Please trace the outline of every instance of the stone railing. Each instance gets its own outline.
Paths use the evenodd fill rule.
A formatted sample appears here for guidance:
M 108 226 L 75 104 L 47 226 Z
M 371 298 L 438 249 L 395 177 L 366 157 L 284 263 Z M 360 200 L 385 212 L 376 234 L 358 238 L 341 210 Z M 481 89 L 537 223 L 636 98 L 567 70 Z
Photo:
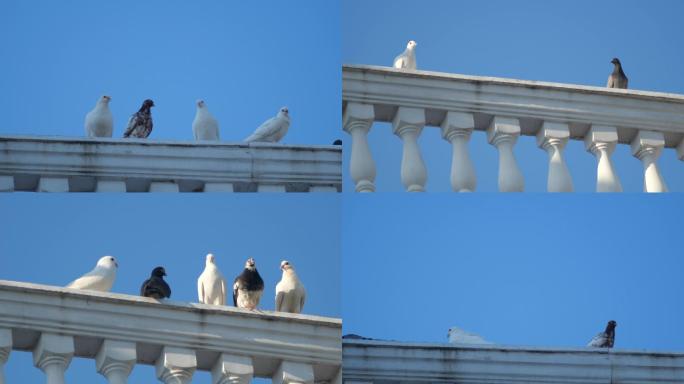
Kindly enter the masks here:
M 258 143 L 230 143 L 157 141 L 140 139 L 121 139 L 0 136 L 0 191 L 79 192 L 214 192 L 277 191 L 308 192 L 323 191 L 336 192 L 341 190 L 341 146 L 304 146 Z
M 518 383 L 637 384 L 655 383 L 666 384 L 684 383 L 684 353 L 669 353 L 608 349 L 604 350 L 585 348 L 568 349 L 524 347 L 457 345 L 451 344 L 425 344 L 377 341 L 371 340 L 343 340 L 343 380 L 345 384 L 400 383 L 465 383 L 469 384 Z
M 350 173 L 358 192 L 375 191 L 376 167 L 366 137 L 374 122 L 391 122 L 393 133 L 403 141 L 403 154 L 400 168 L 402 182 L 407 191 L 424 191 L 428 172 L 417 140 L 425 126 L 438 127 L 443 138 L 452 146 L 451 171 L 451 186 L 454 191 L 475 191 L 476 176 L 468 151 L 468 143 L 473 130 L 485 131 L 487 140 L 499 153 L 498 187 L 500 191 L 523 191 L 524 177 L 516 162 L 513 148 L 520 135 L 535 136 L 539 147 L 548 153 L 548 169 L 547 190 L 553 192 L 573 191 L 573 182 L 563 154 L 568 139 L 583 140 L 586 150 L 597 158 L 597 176 L 596 191 L 601 192 L 622 192 L 621 184 L 611 160 L 611 154 L 617 144 L 629 145 L 632 154 L 643 162 L 644 190 L 648 192 L 663 192 L 668 190 L 656 163 L 663 148 L 674 148 L 680 160 L 684 160 L 684 95 L 483 77 L 467 76 L 424 71 L 406 71 L 383 67 L 348 65 L 343 67 L 343 127 L 352 137 Z
M 62 384 L 71 359 L 75 356 L 94 360 L 94 368 L 111 383 L 124 384 L 135 364 L 154 365 L 158 379 L 166 383 L 190 383 L 195 370 L 211 371 L 212 383 L 249 383 L 253 377 L 268 377 L 275 383 L 341 383 L 341 320 L 314 316 L 239 309 L 228 307 L 166 301 L 161 303 L 154 299 L 120 294 L 93 292 L 0 280 L 0 383 L 4 383 L 2 369 L 12 349 L 32 351 L 34 365 L 45 373 L 48 384 Z

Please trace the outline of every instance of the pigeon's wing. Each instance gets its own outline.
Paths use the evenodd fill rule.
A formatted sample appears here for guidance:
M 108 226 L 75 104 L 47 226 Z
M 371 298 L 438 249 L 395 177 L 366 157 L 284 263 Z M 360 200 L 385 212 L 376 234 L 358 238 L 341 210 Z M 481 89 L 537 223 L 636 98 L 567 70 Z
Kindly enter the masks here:
M 300 300 L 300 313 L 303 312 L 304 305 L 306 300 L 306 290 L 304 289 L 302 289 L 302 294 Z
M 393 67 L 399 69 L 403 68 L 406 66 L 405 59 L 405 53 L 399 54 L 401 55 L 396 56 L 393 62 Z
M 124 134 L 124 137 L 129 137 L 132 133 L 138 124 L 138 117 L 137 113 L 132 115 L 129 119 L 127 128 Z
M 235 307 L 237 307 L 237 301 L 239 290 L 239 283 L 238 281 L 239 277 L 235 279 L 233 289 L 233 302 Z
M 66 286 L 68 288 L 83 289 L 87 289 L 95 284 L 99 282 L 103 279 L 102 275 L 93 271 L 91 271 L 73 281 Z
M 150 282 L 150 279 L 148 279 L 143 282 L 143 283 L 140 290 L 140 294 L 141 296 L 145 296 L 146 292 L 147 292 L 148 286 Z
M 203 284 L 203 276 L 201 275 L 198 279 L 198 298 L 200 303 L 206 303 L 205 298 L 205 294 Z
M 624 83 L 625 87 L 623 88 L 628 89 L 628 83 L 629 81 L 627 77 L 625 75 Z
M 275 304 L 275 310 L 281 312 L 282 310 L 282 305 L 284 300 L 285 294 L 285 293 L 281 291 L 276 293 Z
M 607 85 L 605 85 L 609 88 L 613 88 L 614 86 L 614 78 L 611 74 L 608 78 Z
M 220 305 L 225 305 L 226 296 L 227 296 L 226 286 L 226 282 L 224 278 L 222 276 L 221 278 L 221 288 Z
M 280 128 L 281 122 L 275 117 L 269 119 L 256 129 L 254 133 L 245 140 L 247 142 L 262 140 L 262 139 L 267 138 L 275 134 Z
M 595 336 L 592 339 L 588 344 L 587 346 L 590 347 L 601 347 L 605 341 L 605 337 L 604 333 L 600 333 Z
M 162 279 L 160 279 L 160 287 L 159 287 L 163 294 L 166 298 L 170 298 L 171 296 L 171 290 L 169 285 Z

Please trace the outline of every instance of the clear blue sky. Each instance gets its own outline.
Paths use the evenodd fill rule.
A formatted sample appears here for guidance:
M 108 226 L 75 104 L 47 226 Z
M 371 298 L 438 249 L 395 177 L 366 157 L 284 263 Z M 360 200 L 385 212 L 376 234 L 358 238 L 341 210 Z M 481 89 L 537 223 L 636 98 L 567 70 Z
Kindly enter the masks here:
M 648 196 L 634 194 L 612 195 L 577 194 L 571 195 L 534 194 L 528 195 L 468 194 L 455 199 L 449 194 L 434 194 L 425 199 L 406 194 L 375 194 L 343 199 L 342 252 L 344 332 L 375 338 L 408 341 L 447 342 L 447 329 L 454 325 L 476 333 L 498 344 L 582 347 L 612 319 L 618 321 L 615 348 L 684 351 L 684 307 L 682 275 L 684 268 L 681 247 L 681 220 L 684 202 L 679 194 Z
M 93 268 L 102 255 L 113 255 L 119 260 L 119 270 L 112 292 L 138 295 L 140 286 L 155 266 L 161 265 L 166 268 L 168 281 L 172 289 L 172 301 L 197 302 L 197 278 L 204 268 L 206 253 L 215 253 L 218 266 L 230 282 L 241 272 L 247 257 L 254 257 L 259 271 L 265 282 L 265 291 L 260 308 L 273 311 L 275 285 L 281 278 L 280 260 L 289 259 L 309 291 L 304 313 L 340 318 L 340 219 L 339 196 L 323 194 L 309 195 L 273 195 L 241 194 L 229 197 L 209 195 L 179 197 L 164 194 L 132 195 L 111 195 L 105 200 L 102 196 L 77 194 L 41 196 L 38 200 L 34 194 L 12 194 L 0 198 L 0 211 L 5 219 L 0 224 L 0 279 L 12 280 L 62 286 Z M 43 374 L 31 364 L 31 353 L 12 351 L 7 368 L 9 382 L 44 383 Z M 74 359 L 67 375 L 67 382 L 90 382 L 105 383 L 104 377 L 97 374 L 92 359 Z M 131 382 L 156 382 L 153 367 L 138 365 L 133 371 Z M 200 381 L 208 382 L 209 372 L 197 373 Z
M 113 96 L 111 104 L 115 124 L 114 137 L 121 137 L 130 115 L 138 109 L 145 98 L 152 98 L 157 106 L 152 111 L 155 124 L 150 139 L 192 140 L 191 124 L 195 114 L 195 100 L 202 98 L 220 123 L 222 141 L 241 141 L 266 119 L 274 116 L 281 106 L 289 106 L 292 124 L 283 142 L 291 144 L 329 144 L 340 135 L 340 49 L 339 2 L 304 0 L 293 4 L 276 1 L 229 2 L 223 1 L 191 2 L 176 0 L 59 3 L 42 0 L 11 0 L 0 3 L 0 87 L 1 134 L 82 136 L 84 116 L 95 104 L 101 94 Z
M 409 39 L 418 41 L 417 58 L 419 69 L 454 73 L 589 85 L 604 86 L 613 66 L 609 63 L 614 56 L 621 59 L 633 89 L 684 94 L 684 78 L 682 74 L 684 25 L 679 18 L 684 12 L 684 2 L 673 0 L 640 1 L 634 0 L 573 1 L 543 0 L 508 1 L 502 0 L 468 1 L 431 0 L 421 1 L 399 0 L 345 0 L 342 4 L 342 63 L 391 66 L 393 58 L 403 50 Z M 377 191 L 403 191 L 400 179 L 401 140 L 391 133 L 390 124 L 375 124 L 368 138 L 377 166 Z M 419 141 L 428 170 L 428 191 L 450 191 L 451 145 L 442 139 L 438 127 L 426 127 Z M 522 137 L 514 149 L 524 177 L 527 191 L 545 191 L 548 155 L 537 147 L 533 137 Z M 478 191 L 497 191 L 498 151 L 487 143 L 484 132 L 474 132 L 469 149 L 478 176 Z M 579 141 L 570 141 L 565 153 L 576 191 L 595 191 L 596 160 Z M 630 154 L 629 147 L 621 144 L 612 156 L 625 191 L 641 191 L 643 186 L 642 164 Z M 678 160 L 672 148 L 662 154 L 659 164 L 670 190 L 684 192 L 684 163 Z M 344 189 L 354 190 L 345 164 Z M 348 165 L 350 136 L 345 135 L 345 161 Z

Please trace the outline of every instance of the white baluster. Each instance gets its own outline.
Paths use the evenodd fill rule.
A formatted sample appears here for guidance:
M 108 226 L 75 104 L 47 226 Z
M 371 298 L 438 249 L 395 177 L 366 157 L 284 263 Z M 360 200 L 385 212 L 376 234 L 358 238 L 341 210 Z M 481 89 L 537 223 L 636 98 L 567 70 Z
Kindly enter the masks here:
M 47 384 L 65 384 L 64 375 L 66 370 L 69 365 L 74 353 L 74 342 L 73 337 L 67 336 L 42 333 L 37 344 L 33 351 L 33 364 L 45 373 L 47 380 Z
M 196 369 L 197 364 L 195 352 L 189 349 L 172 347 L 164 347 L 160 356 L 156 362 L 155 366 L 158 379 L 166 384 L 186 384 L 191 383 L 192 377 Z
M 642 162 L 644 169 L 644 192 L 667 192 L 668 190 L 664 180 L 657 166 L 657 160 L 665 144 L 663 134 L 659 132 L 647 131 L 641 130 L 633 140 L 631 144 L 632 154 Z
M 95 192 L 126 192 L 126 186 L 125 181 L 109 180 L 98 180 L 96 186 Z
M 69 186 L 67 178 L 52 177 L 40 177 L 37 189 L 37 192 L 69 192 Z
M 297 363 L 282 361 L 274 375 L 273 374 L 272 380 L 273 384 L 314 384 L 314 375 L 313 368 L 310 364 Z
M 127 380 L 136 361 L 136 345 L 132 342 L 128 342 L 109 340 L 105 340 L 99 350 L 96 356 L 96 366 L 97 372 L 105 376 L 109 384 L 126 384 Z
M 350 174 L 355 183 L 355 188 L 356 192 L 375 192 L 375 187 L 374 183 L 376 174 L 376 166 L 371 154 L 367 139 L 367 135 L 371 128 L 374 118 L 374 111 L 372 105 L 353 103 L 348 103 L 345 110 L 343 118 L 343 129 L 351 135 L 352 139 L 352 144 L 350 162 Z
M 610 157 L 614 150 L 618 140 L 617 129 L 611 126 L 602 126 L 596 125 L 591 127 L 584 140 L 586 149 L 593 154 L 597 159 L 597 173 L 596 192 L 623 192 L 622 187 Z
M 210 183 L 205 183 L 203 191 L 206 192 L 234 192 L 234 187 L 232 183 L 218 183 L 208 182 Z
M 171 192 L 171 193 L 175 192 L 179 192 L 179 186 L 177 183 L 173 182 L 151 182 L 150 185 L 149 192 Z
M 342 367 L 340 367 L 340 368 L 335 376 L 331 382 L 331 384 L 342 384 Z
M 547 192 L 572 192 L 574 189 L 572 179 L 563 155 L 563 151 L 569 138 L 569 129 L 568 124 L 552 122 L 544 122 L 540 130 L 537 135 L 537 143 L 539 147 L 547 151 L 549 158 L 549 165 L 547 181 Z
M 4 367 L 7 361 L 12 348 L 12 333 L 10 329 L 1 328 L 0 331 L 0 384 L 5 384 Z
M 12 176 L 0 176 L 0 192 L 9 192 L 14 191 L 14 177 Z
M 524 178 L 517 164 L 513 151 L 513 147 L 521 131 L 519 121 L 515 118 L 502 117 L 494 116 L 487 131 L 488 142 L 496 147 L 499 153 L 499 167 L 498 184 L 500 192 L 522 192 L 524 189 Z
M 473 192 L 476 188 L 476 176 L 474 168 L 469 155 L 468 144 L 474 125 L 474 120 L 472 114 L 449 111 L 441 126 L 442 136 L 444 139 L 452 144 L 451 187 L 454 191 L 461 192 Z
M 403 107 L 399 107 L 398 111 L 393 120 L 393 132 L 403 140 L 403 151 L 401 167 L 401 179 L 408 192 L 424 192 L 427 179 L 427 170 L 421 155 L 417 140 L 422 131 L 425 123 L 425 114 L 423 109 Z
M 233 355 L 222 353 L 217 360 L 212 369 L 212 384 L 247 384 L 251 382 L 254 373 L 253 362 L 250 357 Z

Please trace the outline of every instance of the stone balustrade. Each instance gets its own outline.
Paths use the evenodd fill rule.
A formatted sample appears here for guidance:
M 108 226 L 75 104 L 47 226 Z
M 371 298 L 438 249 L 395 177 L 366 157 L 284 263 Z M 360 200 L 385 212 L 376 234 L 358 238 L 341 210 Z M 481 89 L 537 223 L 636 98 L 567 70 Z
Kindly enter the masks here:
M 0 191 L 79 192 L 278 192 L 337 192 L 341 190 L 341 146 L 310 146 L 261 143 L 189 142 L 159 141 L 140 139 L 69 138 L 0 136 Z
M 658 383 L 665 384 L 684 383 L 684 353 L 669 353 L 612 349 L 515 347 L 491 345 L 424 344 L 365 340 L 343 340 L 343 380 L 345 384 L 436 383 L 458 383 L 477 384 L 510 383 L 632 384 Z
M 120 294 L 95 292 L 0 280 L 0 384 L 4 384 L 3 368 L 12 350 L 32 351 L 34 366 L 44 372 L 48 384 L 63 384 L 65 373 L 73 357 L 94 359 L 94 369 L 105 377 L 109 384 L 124 384 L 136 364 L 154 365 L 157 378 L 164 383 L 189 383 L 197 370 L 211 371 L 212 383 L 249 383 L 253 377 L 270 378 L 276 384 L 341 383 L 341 320 L 316 316 L 265 311 L 252 311 L 230 307 L 168 301 L 160 302 L 154 299 Z
M 503 192 L 523 191 L 525 186 L 524 173 L 517 164 L 514 149 L 517 139 L 522 135 L 535 136 L 539 147 L 548 153 L 548 169 L 547 188 L 549 192 L 573 192 L 573 181 L 563 153 L 567 140 L 583 140 L 586 150 L 597 158 L 596 192 L 620 192 L 622 188 L 618 175 L 611 161 L 611 155 L 617 144 L 630 145 L 632 154 L 643 163 L 644 192 L 666 192 L 667 187 L 656 163 L 663 149 L 671 148 L 677 151 L 678 158 L 684 161 L 684 95 L 551 83 L 459 75 L 425 71 L 408 71 L 376 66 L 344 65 L 343 70 L 343 128 L 351 137 L 350 175 L 358 193 L 375 191 L 376 168 L 367 136 L 375 121 L 392 123 L 392 131 L 403 142 L 403 155 L 399 169 L 402 182 L 407 191 L 424 191 L 428 175 L 417 140 L 424 128 L 430 126 L 439 128 L 443 137 L 452 147 L 450 180 L 453 191 L 476 191 L 477 179 L 468 150 L 468 143 L 474 130 L 486 132 L 487 141 L 499 152 L 498 188 Z

